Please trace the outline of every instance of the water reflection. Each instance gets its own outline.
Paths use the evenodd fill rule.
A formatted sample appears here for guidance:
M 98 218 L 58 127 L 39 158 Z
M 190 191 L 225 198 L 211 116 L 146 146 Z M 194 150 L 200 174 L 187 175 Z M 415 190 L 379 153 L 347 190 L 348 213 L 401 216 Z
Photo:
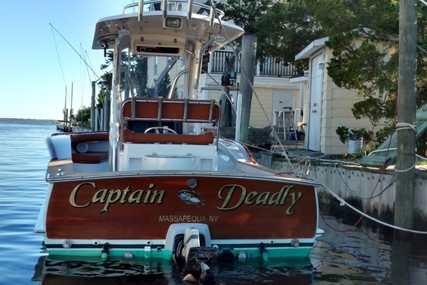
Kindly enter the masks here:
M 123 262 L 119 260 L 99 261 L 94 260 L 90 261 L 60 260 L 53 259 L 43 255 L 39 260 L 35 267 L 35 272 L 32 281 L 37 281 L 41 284 L 88 284 L 89 280 L 91 284 L 169 284 L 169 279 L 165 274 L 172 271 L 169 263 L 155 263 Z
M 359 218 L 344 210 L 334 212 L 334 216 L 325 216 L 325 220 L 322 226 L 326 234 L 322 237 L 312 253 L 320 263 L 319 268 L 320 274 L 314 278 L 314 284 L 371 284 L 422 285 L 427 284 L 427 237 L 424 235 L 410 234 L 392 230 L 366 220 L 356 228 L 351 231 L 346 231 Z
M 427 241 L 425 237 L 393 234 L 393 231 L 364 225 L 351 232 L 344 232 L 334 231 L 324 224 L 325 235 L 320 238 L 309 258 L 304 259 L 272 260 L 265 262 L 258 260 L 253 260 L 242 262 L 236 261 L 217 263 L 213 269 L 218 284 L 246 284 L 250 285 L 263 283 L 274 284 L 295 284 L 299 285 L 318 284 L 371 284 L 422 285 L 427 284 Z M 182 284 L 191 284 L 183 281 L 183 272 L 168 262 L 155 262 L 147 263 L 112 261 L 103 262 L 99 261 L 64 261 L 51 259 L 44 256 L 39 259 L 33 279 L 41 284 Z M 349 227 L 334 216 L 325 216 L 325 221 L 336 229 Z
M 313 284 L 313 267 L 309 258 L 303 258 L 299 259 L 291 259 L 279 261 L 280 260 L 266 262 L 260 261 L 251 261 L 241 262 L 235 261 L 229 264 L 220 264 L 217 268 L 216 272 L 222 284 L 259 284 L 263 283 L 274 284 L 294 284 L 303 285 Z
M 319 239 L 319 242 L 313 250 L 311 256 L 316 258 L 320 263 L 317 267 L 320 274 L 315 279 L 317 284 L 376 284 L 388 279 L 390 271 L 390 265 L 391 241 L 386 233 L 371 228 L 361 227 L 348 231 L 351 224 L 347 224 L 335 218 L 331 216 L 325 216 L 323 226 L 325 231 L 325 235 Z
M 391 275 L 391 279 L 394 284 L 411 284 L 410 279 L 410 259 L 412 235 L 403 233 L 397 230 L 394 234 L 392 250 L 391 259 L 391 268 L 392 272 Z
M 35 267 L 35 271 L 32 281 L 38 282 L 43 285 L 50 284 L 60 285 L 73 284 L 179 284 L 192 284 L 183 281 L 183 272 L 168 262 L 150 263 L 135 263 L 116 261 L 77 261 L 55 260 L 46 256 L 42 256 Z M 302 259 L 292 259 L 287 260 L 263 262 L 259 261 L 241 262 L 238 261 L 219 263 L 213 268 L 214 273 L 217 284 L 258 284 L 266 282 L 272 284 L 286 284 L 307 285 L 312 284 L 313 270 L 309 257 Z

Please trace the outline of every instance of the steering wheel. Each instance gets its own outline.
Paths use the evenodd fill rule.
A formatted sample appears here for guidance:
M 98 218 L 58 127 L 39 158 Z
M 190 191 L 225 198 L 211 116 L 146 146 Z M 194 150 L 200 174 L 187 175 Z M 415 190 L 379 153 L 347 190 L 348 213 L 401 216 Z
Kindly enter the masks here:
M 176 134 L 178 133 L 174 130 L 166 126 L 161 126 L 163 127 L 151 127 L 145 130 L 144 133 L 146 133 L 144 134 L 153 132 L 157 134 L 163 133 L 161 134 L 167 134 L 169 133 Z

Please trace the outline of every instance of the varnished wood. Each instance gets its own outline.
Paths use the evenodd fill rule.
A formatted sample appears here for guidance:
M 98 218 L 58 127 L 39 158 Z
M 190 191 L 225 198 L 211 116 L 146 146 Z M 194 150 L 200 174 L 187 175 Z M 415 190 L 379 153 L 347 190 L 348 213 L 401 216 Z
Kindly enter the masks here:
M 130 99 L 124 101 L 122 105 L 122 115 L 125 120 L 144 121 L 182 122 L 216 122 L 219 118 L 219 106 L 215 104 L 212 109 L 211 101 L 207 100 L 166 99 L 159 98 L 138 98 L 134 100 Z
M 169 226 L 174 223 L 199 222 L 208 224 L 212 235 L 212 239 L 268 239 L 313 237 L 315 233 L 317 220 L 316 215 L 317 205 L 313 186 L 297 185 L 290 190 L 284 205 L 256 205 L 256 200 L 265 201 L 267 195 L 272 195 L 280 191 L 286 184 L 268 181 L 222 177 L 194 177 L 197 182 L 196 188 L 191 190 L 188 185 L 188 181 L 192 176 L 174 177 L 162 176 L 164 177 L 144 177 L 103 179 L 90 181 L 96 185 L 96 189 L 89 185 L 82 187 L 75 196 L 75 203 L 81 206 L 90 203 L 96 197 L 100 198 L 102 189 L 120 190 L 129 189 L 128 194 L 141 190 L 149 191 L 164 190 L 163 198 L 159 204 L 157 199 L 152 203 L 129 203 L 124 197 L 110 204 L 105 212 L 105 204 L 95 203 L 80 208 L 74 207 L 70 204 L 70 196 L 74 188 L 84 181 L 66 182 L 58 182 L 54 185 L 47 210 L 47 220 L 46 231 L 48 238 L 85 239 L 164 239 Z M 239 185 L 245 189 L 247 199 L 252 205 L 243 203 L 238 207 L 226 211 L 218 209 L 223 205 L 226 191 L 219 195 L 220 189 L 229 185 Z M 202 201 L 198 204 L 186 203 L 178 197 L 178 192 L 183 190 L 190 190 L 195 192 Z M 302 197 L 291 210 L 294 214 L 286 215 L 287 211 L 292 202 L 291 195 L 297 195 L 301 193 Z M 236 190 L 237 194 L 230 198 L 229 206 L 237 204 L 242 197 L 238 195 L 242 190 Z M 141 200 L 152 198 L 143 196 Z M 164 217 L 168 217 L 169 221 L 165 221 Z
M 178 134 L 164 134 L 144 133 L 140 133 L 134 132 L 126 128 L 123 132 L 123 142 L 146 143 L 158 143 L 165 144 L 169 143 L 174 144 L 194 144 L 198 145 L 209 144 L 213 144 L 214 136 L 212 132 L 208 132 L 201 134 L 194 135 Z

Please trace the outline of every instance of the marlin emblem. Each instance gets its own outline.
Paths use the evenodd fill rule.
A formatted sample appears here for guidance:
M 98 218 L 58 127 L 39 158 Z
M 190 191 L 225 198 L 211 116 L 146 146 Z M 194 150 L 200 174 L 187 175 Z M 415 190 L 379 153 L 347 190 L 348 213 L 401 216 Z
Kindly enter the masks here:
M 187 204 L 191 204 L 196 205 L 202 204 L 203 206 L 203 202 L 197 193 L 193 191 L 189 190 L 182 190 L 178 192 L 177 196 Z

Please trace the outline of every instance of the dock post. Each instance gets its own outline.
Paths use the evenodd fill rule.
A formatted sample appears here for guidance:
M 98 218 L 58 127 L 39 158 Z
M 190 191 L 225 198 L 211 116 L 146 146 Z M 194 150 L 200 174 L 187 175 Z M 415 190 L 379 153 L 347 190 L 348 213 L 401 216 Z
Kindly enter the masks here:
M 412 229 L 414 222 L 414 199 L 415 177 L 415 146 L 416 132 L 409 126 L 415 124 L 416 116 L 416 59 L 417 52 L 416 47 L 417 40 L 416 21 L 416 0 L 400 0 L 399 25 L 399 67 L 398 96 L 397 107 L 398 111 L 397 140 L 396 186 L 395 202 L 394 221 L 396 226 Z
M 90 122 L 91 127 L 91 131 L 94 131 L 95 129 L 96 120 L 95 117 L 95 112 L 96 88 L 96 81 L 92 81 L 92 87 L 91 104 Z
M 241 91 L 239 100 L 241 104 L 239 107 L 241 107 L 240 112 L 237 113 L 240 115 L 240 124 L 236 124 L 236 141 L 247 143 L 248 142 L 250 121 L 250 117 L 252 98 L 252 88 L 254 81 L 255 70 L 257 38 L 256 35 L 249 34 L 242 37 L 242 48 L 241 71 L 241 81 L 240 85 Z

